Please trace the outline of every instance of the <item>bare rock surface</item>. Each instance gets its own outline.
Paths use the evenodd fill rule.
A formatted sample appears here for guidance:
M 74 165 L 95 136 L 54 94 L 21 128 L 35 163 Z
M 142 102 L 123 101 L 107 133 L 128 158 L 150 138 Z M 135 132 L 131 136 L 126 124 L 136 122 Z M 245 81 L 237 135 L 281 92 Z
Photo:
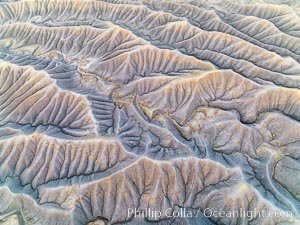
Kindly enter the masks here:
M 80 0 L 0 0 L 0 224 L 65 225 L 135 224 L 248 225 L 300 224 L 300 8 L 300 3 L 295 0 Z M 250 216 L 206 216 L 207 208 L 213 212 L 257 212 Z M 146 212 L 147 208 L 161 213 L 160 217 Z M 128 212 L 133 209 L 140 212 L 142 217 Z M 184 211 L 180 216 L 173 216 Z

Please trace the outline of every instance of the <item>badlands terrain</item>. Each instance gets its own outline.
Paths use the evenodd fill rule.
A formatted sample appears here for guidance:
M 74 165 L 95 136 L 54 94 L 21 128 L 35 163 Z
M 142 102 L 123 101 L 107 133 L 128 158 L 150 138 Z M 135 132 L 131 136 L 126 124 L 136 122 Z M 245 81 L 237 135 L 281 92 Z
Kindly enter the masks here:
M 276 225 L 299 224 L 300 206 L 300 0 L 95 0 L 32 0 L 22 1 L 2 0 L 0 4 L 0 224 L 33 225 L 159 224 L 164 225 Z M 194 213 L 192 217 L 169 217 L 164 214 L 159 218 L 147 215 L 143 218 L 128 214 L 128 209 L 144 210 L 148 208 L 161 212 L 185 209 Z M 277 216 L 228 217 L 203 215 L 207 208 L 219 212 L 236 210 L 278 212 Z

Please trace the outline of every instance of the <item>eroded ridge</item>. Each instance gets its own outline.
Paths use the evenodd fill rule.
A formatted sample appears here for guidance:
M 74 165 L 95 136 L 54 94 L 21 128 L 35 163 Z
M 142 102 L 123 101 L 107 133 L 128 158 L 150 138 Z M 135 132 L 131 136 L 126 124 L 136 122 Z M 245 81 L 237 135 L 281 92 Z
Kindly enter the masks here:
M 262 0 L 196 0 L 164 1 L 152 0 L 53 0 L 22 1 L 4 0 L 0 4 L 0 223 L 63 225 L 98 224 L 164 224 L 221 225 L 225 224 L 244 225 L 300 224 L 300 151 L 300 11 L 298 1 Z M 206 208 L 219 212 L 250 211 L 275 213 L 281 216 L 266 216 L 204 217 Z M 178 210 L 189 210 L 193 217 L 167 217 Z M 134 209 L 145 213 L 142 218 L 128 213 L 128 209 Z M 163 212 L 160 218 L 146 213 L 147 209 Z

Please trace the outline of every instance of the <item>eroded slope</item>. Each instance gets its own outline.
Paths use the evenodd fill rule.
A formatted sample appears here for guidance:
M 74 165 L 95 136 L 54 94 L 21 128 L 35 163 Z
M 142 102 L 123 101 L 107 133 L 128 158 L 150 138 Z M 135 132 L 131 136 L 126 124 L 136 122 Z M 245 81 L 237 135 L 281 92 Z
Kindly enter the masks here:
M 152 0 L 65 0 L 25 1 L 0 1 L 0 215 L 1 223 L 14 221 L 20 224 L 95 224 L 99 223 L 120 224 L 137 224 L 153 222 L 160 224 L 269 224 L 299 224 L 300 206 L 299 188 L 300 98 L 300 29 L 299 4 L 294 1 L 257 0 L 253 1 L 205 0 L 160 1 Z M 191 218 L 171 218 L 164 216 L 158 219 L 148 214 L 144 220 L 127 215 L 128 208 L 166 210 L 175 211 L 182 208 L 201 213 Z M 242 209 L 272 212 L 277 211 L 290 216 L 239 218 L 204 217 L 203 212 L 207 207 L 222 212 Z

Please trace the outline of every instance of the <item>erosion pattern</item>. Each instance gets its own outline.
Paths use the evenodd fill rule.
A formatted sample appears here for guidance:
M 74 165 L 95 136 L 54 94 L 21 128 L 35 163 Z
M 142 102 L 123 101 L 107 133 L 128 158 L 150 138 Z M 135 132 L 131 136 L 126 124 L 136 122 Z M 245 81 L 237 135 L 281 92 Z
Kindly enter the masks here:
M 68 225 L 91 224 L 154 224 L 227 225 L 251 225 L 300 224 L 300 42 L 300 1 L 260 0 L 251 1 L 213 0 L 108 0 L 104 1 L 86 0 L 56 0 L 19 1 L 1 0 L 0 7 L 0 224 Z M 168 217 L 164 214 L 158 218 L 148 215 L 138 218 L 128 214 L 128 208 L 178 211 L 183 208 L 200 213 L 195 217 Z M 280 216 L 228 217 L 205 217 L 203 211 L 208 208 L 217 211 L 231 211 L 243 209 L 249 211 L 280 212 Z

